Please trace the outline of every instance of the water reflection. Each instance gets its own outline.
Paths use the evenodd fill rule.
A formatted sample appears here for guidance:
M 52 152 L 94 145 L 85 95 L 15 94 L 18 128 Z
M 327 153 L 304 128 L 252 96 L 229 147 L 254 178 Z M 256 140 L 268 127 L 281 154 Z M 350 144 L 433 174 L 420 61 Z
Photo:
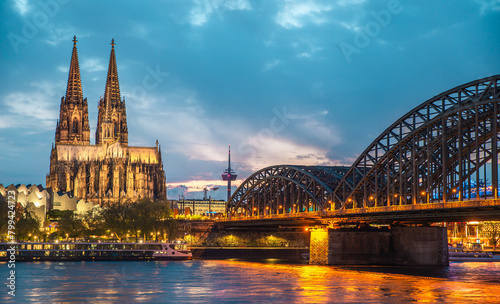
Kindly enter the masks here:
M 500 263 L 455 263 L 446 268 L 428 267 L 341 267 L 294 264 L 264 263 L 237 261 L 194 261 L 178 262 L 62 262 L 17 263 L 17 300 L 21 302 L 64 302 L 85 301 L 94 303 L 121 302 L 213 303 L 219 302 L 260 303 L 321 303 L 342 302 L 346 303 L 413 302 L 499 302 L 498 295 L 500 279 Z M 5 293 L 0 296 L 0 302 L 12 303 Z M 6 264 L 0 264 L 0 268 L 6 268 Z

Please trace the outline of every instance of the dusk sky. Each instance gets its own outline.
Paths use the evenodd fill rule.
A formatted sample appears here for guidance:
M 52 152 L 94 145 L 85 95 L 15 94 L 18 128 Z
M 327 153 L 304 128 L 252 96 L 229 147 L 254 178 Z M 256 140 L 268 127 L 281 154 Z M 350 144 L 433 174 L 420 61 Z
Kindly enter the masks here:
M 221 175 L 226 167 L 228 143 L 232 151 L 232 165 L 238 176 L 236 186 L 252 173 L 266 166 L 283 164 L 312 165 L 350 165 L 374 139 L 400 117 L 433 96 L 467 82 L 500 73 L 500 0 L 442 1 L 371 1 L 365 0 L 311 1 L 261 0 L 129 1 L 18 0 L 0 2 L 1 45 L 0 120 L 0 184 L 45 184 L 61 98 L 65 93 L 74 35 L 78 38 L 77 44 L 84 97 L 88 99 L 91 141 L 94 145 L 98 100 L 104 93 L 111 39 L 114 38 L 121 93 L 126 101 L 130 146 L 154 146 L 157 139 L 161 145 L 169 197 L 175 199 L 182 193 L 191 198 L 201 198 L 203 187 L 222 186 Z M 223 188 L 209 194 L 217 198 L 226 198 Z

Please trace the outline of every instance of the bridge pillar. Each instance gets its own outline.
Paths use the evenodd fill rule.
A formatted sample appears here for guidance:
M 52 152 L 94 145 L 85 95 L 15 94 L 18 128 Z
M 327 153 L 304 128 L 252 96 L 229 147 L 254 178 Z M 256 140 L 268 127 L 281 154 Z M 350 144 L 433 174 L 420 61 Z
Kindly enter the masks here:
M 447 230 L 443 227 L 402 227 L 396 226 L 386 230 L 376 229 L 312 229 L 310 241 L 310 264 L 325 265 L 415 265 L 438 266 L 449 266 L 447 239 Z
M 331 229 L 321 228 L 310 229 L 310 248 L 309 253 L 310 257 L 309 262 L 310 264 L 319 265 L 328 265 L 329 263 L 328 257 L 330 249 L 329 248 L 329 237 Z

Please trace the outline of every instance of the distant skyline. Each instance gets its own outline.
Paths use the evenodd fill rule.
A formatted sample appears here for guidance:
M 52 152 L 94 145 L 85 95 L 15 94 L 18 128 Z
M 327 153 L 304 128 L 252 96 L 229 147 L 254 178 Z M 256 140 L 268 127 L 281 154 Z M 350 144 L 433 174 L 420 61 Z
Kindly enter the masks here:
M 161 147 L 170 198 L 203 198 L 203 187 L 222 187 L 208 195 L 225 200 L 224 182 L 220 178 L 227 165 L 227 148 L 230 143 L 232 167 L 238 175 L 237 185 L 256 170 L 272 165 L 286 164 L 309 165 L 350 165 L 376 137 L 401 116 L 433 96 L 467 82 L 500 73 L 500 1 L 378 1 L 356 0 L 322 1 L 286 1 L 214 0 L 125 2 L 121 1 L 18 0 L 0 2 L 2 81 L 0 85 L 0 184 L 45 184 L 61 98 L 65 93 L 74 35 L 76 34 L 84 97 L 88 99 L 92 145 L 95 141 L 98 99 L 104 93 L 111 38 L 114 38 L 121 94 L 126 99 L 130 146 L 153 146 L 157 138 Z

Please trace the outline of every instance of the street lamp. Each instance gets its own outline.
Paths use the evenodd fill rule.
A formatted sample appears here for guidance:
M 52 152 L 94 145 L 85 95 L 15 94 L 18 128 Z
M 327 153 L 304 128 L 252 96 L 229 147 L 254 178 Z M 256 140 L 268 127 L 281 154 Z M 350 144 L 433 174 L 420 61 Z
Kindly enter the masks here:
M 421 191 L 421 196 L 423 197 L 422 199 L 423 203 L 427 203 L 427 199 L 426 195 L 427 197 L 426 193 L 427 195 L 426 191 Z

